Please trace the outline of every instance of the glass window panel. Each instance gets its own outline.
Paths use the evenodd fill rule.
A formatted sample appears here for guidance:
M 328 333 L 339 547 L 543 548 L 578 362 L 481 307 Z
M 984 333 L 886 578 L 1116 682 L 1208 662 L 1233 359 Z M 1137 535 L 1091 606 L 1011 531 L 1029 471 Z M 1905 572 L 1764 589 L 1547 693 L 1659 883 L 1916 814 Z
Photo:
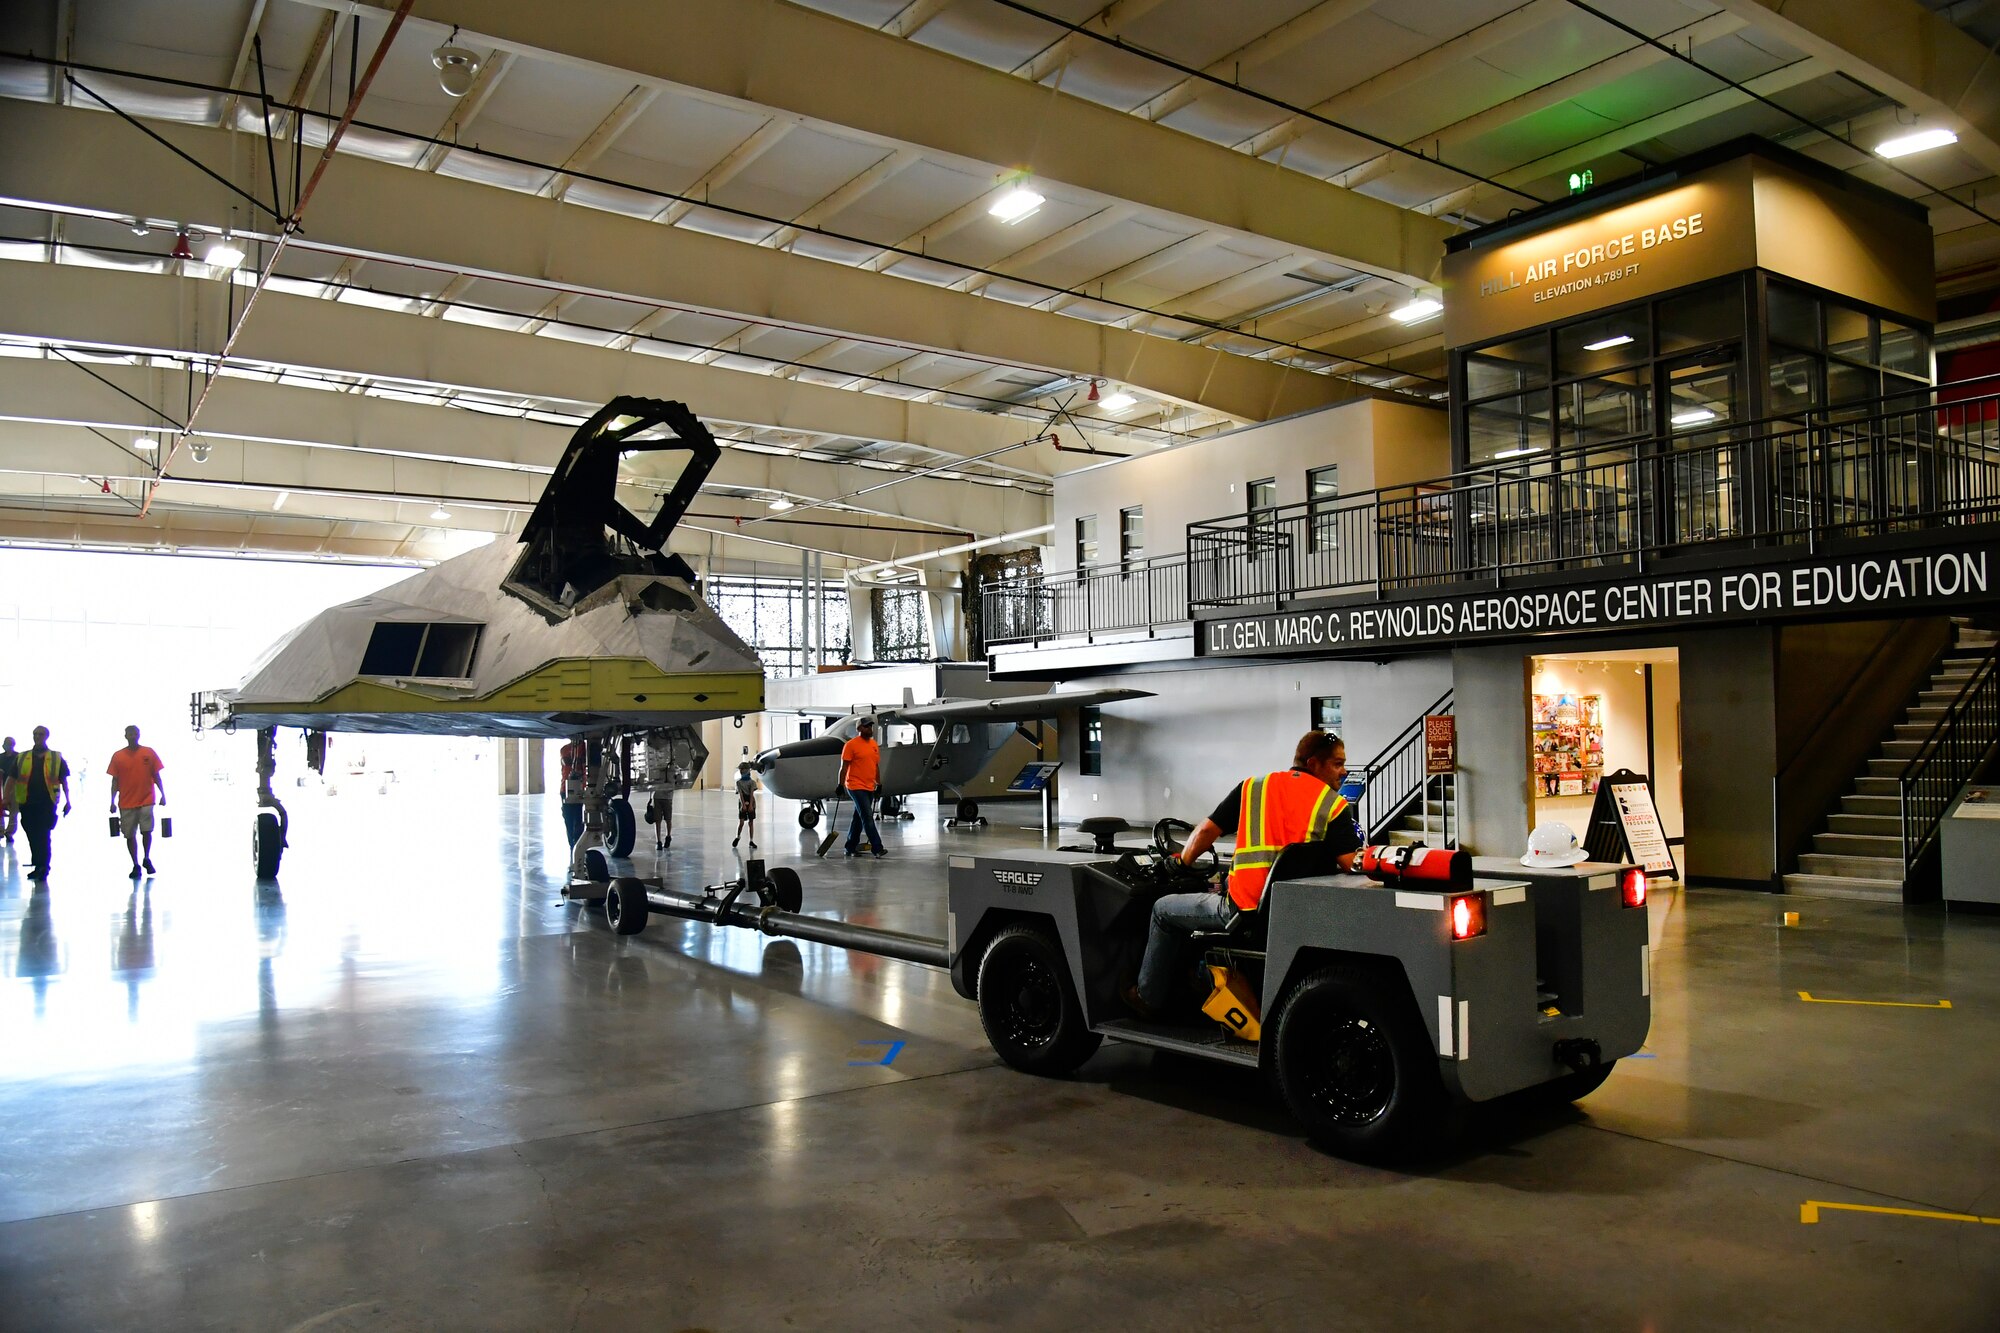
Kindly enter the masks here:
M 1134 506 L 1120 511 L 1120 561 L 1128 565 L 1144 557 L 1145 547 L 1144 512 L 1143 506 Z
M 1872 319 L 1867 313 L 1848 308 L 1829 300 L 1826 304 L 1827 348 L 1830 353 L 1854 362 L 1873 363 L 1874 359 L 1870 338 Z
M 1741 418 L 1736 349 L 1729 349 L 1714 356 L 1676 367 L 1669 373 L 1668 429 L 1675 435 L 1713 431 Z
M 1544 384 L 1548 381 L 1547 334 L 1538 333 L 1506 343 L 1492 345 L 1468 354 L 1466 361 L 1468 397 L 1475 399 L 1506 393 L 1515 393 Z
M 1339 468 L 1336 464 L 1309 470 L 1306 475 L 1309 521 L 1309 549 L 1315 552 L 1334 549 L 1337 545 L 1337 516 L 1336 505 L 1339 495 Z
M 1920 331 L 1885 319 L 1880 322 L 1880 364 L 1886 369 L 1927 378 L 1929 374 L 1929 351 L 1928 340 Z
M 1557 329 L 1557 371 L 1560 376 L 1595 374 L 1646 360 L 1651 354 L 1651 337 L 1647 310 L 1643 307 L 1616 315 L 1587 320 Z
M 1774 281 L 1769 286 L 1768 297 L 1771 342 L 1783 342 L 1800 348 L 1817 349 L 1821 346 L 1819 320 L 1819 302 L 1816 296 L 1804 290 Z
M 1096 515 L 1078 517 L 1075 521 L 1075 561 L 1078 569 L 1097 564 L 1098 547 Z
M 1343 697 L 1339 695 L 1314 696 L 1311 701 L 1311 728 L 1339 734 L 1343 724 Z
M 1829 405 L 1847 404 L 1875 398 L 1881 392 L 1879 375 L 1874 369 L 1845 362 L 1829 360 L 1826 368 L 1827 401 Z
M 1264 510 L 1273 509 L 1277 506 L 1277 490 L 1275 478 L 1268 478 L 1249 482 L 1246 488 L 1248 500 L 1248 509 L 1253 513 Z
M 1667 353 L 1735 339 L 1741 335 L 1743 327 L 1742 289 L 1738 281 L 1730 279 L 1660 303 L 1658 317 L 1660 352 Z
M 1806 353 L 1773 348 L 1769 370 L 1768 409 L 1775 416 L 1804 412 L 1818 405 L 1819 357 Z
M 1642 371 L 1629 371 L 1582 380 L 1561 386 L 1556 392 L 1563 447 L 1597 444 L 1651 434 L 1651 394 L 1644 380 L 1651 377 Z
M 1468 434 L 1468 463 L 1476 464 L 1497 459 L 1513 458 L 1545 450 L 1550 446 L 1549 396 L 1546 390 L 1468 407 L 1466 414 Z

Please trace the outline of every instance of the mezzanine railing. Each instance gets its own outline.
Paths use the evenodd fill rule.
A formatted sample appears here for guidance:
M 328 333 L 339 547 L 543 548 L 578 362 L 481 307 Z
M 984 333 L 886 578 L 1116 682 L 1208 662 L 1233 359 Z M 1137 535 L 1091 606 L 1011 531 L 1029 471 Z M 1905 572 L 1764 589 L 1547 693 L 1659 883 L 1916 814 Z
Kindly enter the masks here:
M 1449 690 L 1423 711 L 1360 770 L 1366 782 L 1357 806 L 1359 825 L 1371 839 L 1380 839 L 1391 824 L 1428 795 L 1434 783 L 1427 773 L 1424 722 L 1425 716 L 1452 714 L 1454 707 L 1454 691 Z M 1452 802 L 1446 802 L 1440 833 L 1444 845 L 1454 845 L 1455 837 Z
M 1301 597 L 1394 592 L 1465 583 L 1500 584 L 1513 575 L 1622 566 L 1641 573 L 1650 561 L 1725 544 L 1818 547 L 1823 541 L 2000 520 L 2000 379 L 1990 377 L 1822 412 L 1502 459 L 1445 478 L 1190 524 L 1187 551 L 1191 609 L 1282 604 Z
M 1907 877 L 1933 849 L 1945 812 L 1962 787 L 1978 778 L 2000 747 L 2000 646 L 1989 650 L 1899 778 L 1903 863 Z
M 1092 638 L 1099 634 L 1135 631 L 1188 619 L 1187 557 L 1175 554 L 1011 581 L 990 586 L 982 594 L 982 627 L 986 645 L 1059 638 Z

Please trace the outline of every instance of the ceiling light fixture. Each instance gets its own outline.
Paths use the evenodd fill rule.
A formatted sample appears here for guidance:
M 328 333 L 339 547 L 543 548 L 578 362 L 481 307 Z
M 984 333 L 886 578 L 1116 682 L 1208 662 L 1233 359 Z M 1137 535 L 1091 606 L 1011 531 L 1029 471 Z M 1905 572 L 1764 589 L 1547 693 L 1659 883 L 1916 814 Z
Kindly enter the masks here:
M 481 62 L 476 53 L 467 48 L 455 45 L 459 29 L 454 25 L 451 36 L 431 54 L 432 63 L 439 73 L 440 86 L 452 98 L 462 98 L 470 92 L 480 72 Z
M 206 441 L 195 441 L 190 444 L 190 450 L 194 463 L 204 463 L 209 460 L 211 447 Z
M 793 507 L 793 502 L 783 496 L 770 501 L 769 508 L 772 512 L 783 512 Z
M 246 257 L 243 249 L 226 232 L 208 248 L 204 255 L 204 262 L 212 268 L 224 270 L 233 270 L 241 265 Z
M 440 501 L 431 513 L 431 519 L 439 521 L 448 520 L 451 516 Z
M 1587 351 L 1602 351 L 1615 347 L 1629 344 L 1635 341 L 1631 335 L 1621 333 L 1595 341 L 1583 344 L 1583 349 Z
M 281 509 L 289 497 L 289 492 L 281 489 L 277 494 L 273 501 L 272 507 L 274 511 Z
M 1134 406 L 1138 400 L 1130 393 L 1120 390 L 1103 398 L 1100 403 L 1101 410 L 1113 413 L 1122 412 Z
M 148 436 L 141 436 L 134 439 L 134 448 L 140 451 L 149 453 L 158 450 L 158 440 Z
M 176 239 L 170 256 L 174 260 L 191 260 L 193 256 L 189 231 L 185 228 L 179 228 L 176 233 Z
M 1529 455 L 1541 452 L 1543 447 L 1538 446 L 1517 448 L 1498 452 L 1494 456 L 1495 460 L 1505 459 Z
M 1034 214 L 1046 201 L 1044 196 L 1023 185 L 1017 185 L 1000 196 L 988 207 L 989 214 L 1004 223 L 1010 225 L 1016 224 Z
M 1440 313 L 1443 308 L 1442 302 L 1434 297 L 1418 295 L 1414 297 L 1405 305 L 1389 312 L 1389 317 L 1399 323 L 1407 325 L 1428 319 Z
M 1888 159 L 1895 159 L 1931 149 L 1956 143 L 1958 137 L 1954 131 L 1944 128 L 1920 130 L 1885 141 L 1874 148 L 1877 154 Z
M 1670 423 L 1675 426 L 1689 426 L 1703 424 L 1717 420 L 1717 413 L 1708 407 L 1695 407 L 1674 413 L 1670 418 Z

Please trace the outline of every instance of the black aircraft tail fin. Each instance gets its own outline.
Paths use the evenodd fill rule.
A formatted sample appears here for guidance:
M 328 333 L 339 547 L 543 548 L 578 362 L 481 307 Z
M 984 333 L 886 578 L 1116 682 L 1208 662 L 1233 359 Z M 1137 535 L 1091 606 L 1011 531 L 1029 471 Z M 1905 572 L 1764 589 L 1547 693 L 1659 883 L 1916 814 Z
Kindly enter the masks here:
M 606 404 L 574 433 L 519 539 L 524 548 L 501 588 L 531 604 L 553 621 L 566 618 L 577 603 L 622 574 L 666 574 L 693 582 L 693 572 L 683 559 L 665 550 L 669 537 L 694 500 L 721 452 L 712 435 L 683 403 L 624 395 Z M 633 514 L 616 498 L 620 461 L 627 453 L 685 451 L 688 461 L 649 522 Z

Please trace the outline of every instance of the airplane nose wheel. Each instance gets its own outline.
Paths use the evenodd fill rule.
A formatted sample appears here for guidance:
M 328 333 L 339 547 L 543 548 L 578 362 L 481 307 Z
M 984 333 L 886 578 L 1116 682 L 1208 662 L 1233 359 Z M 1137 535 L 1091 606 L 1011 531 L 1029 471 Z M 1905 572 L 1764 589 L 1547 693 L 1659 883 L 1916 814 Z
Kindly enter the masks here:
M 798 813 L 798 824 L 803 829 L 809 830 L 815 828 L 820 822 L 822 815 L 821 811 L 817 803 L 802 805 Z

